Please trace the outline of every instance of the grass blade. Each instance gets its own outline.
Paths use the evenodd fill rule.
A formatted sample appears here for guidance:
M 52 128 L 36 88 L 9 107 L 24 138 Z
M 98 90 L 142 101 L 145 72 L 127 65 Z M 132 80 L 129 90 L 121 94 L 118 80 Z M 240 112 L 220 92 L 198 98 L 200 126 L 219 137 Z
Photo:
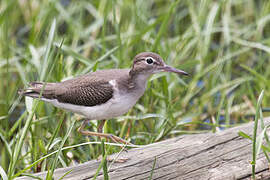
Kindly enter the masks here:
M 0 168 L 0 174 L 2 178 L 2 180 L 8 180 L 8 177 L 6 173 L 2 167 L 1 165 Z
M 252 137 L 251 137 L 242 131 L 239 131 L 238 134 L 240 136 L 244 137 L 244 138 L 252 140 Z
M 63 176 L 58 179 L 61 180 L 66 176 L 74 170 L 72 169 L 70 170 L 65 173 L 64 174 Z
M 103 170 L 104 180 L 109 180 L 108 170 L 107 165 L 107 159 L 105 158 L 103 165 Z M 104 140 L 103 138 L 101 143 L 102 153 L 103 158 L 106 154 L 105 149 Z
M 46 177 L 46 179 L 52 179 L 53 174 L 55 169 L 57 165 L 58 160 L 61 152 L 62 152 L 62 147 L 63 149 L 64 143 L 65 143 L 73 128 L 75 124 L 76 120 L 72 120 L 71 126 L 69 128 L 67 132 L 62 141 L 58 151 L 57 150 L 56 156 L 51 167 L 48 171 L 48 173 Z
M 46 49 L 45 55 L 43 59 L 43 65 L 40 67 L 42 67 L 41 72 L 40 79 L 42 82 L 45 78 L 47 72 L 48 66 L 50 63 L 48 62 L 51 48 L 52 46 L 53 41 L 55 32 L 56 30 L 56 20 L 54 19 L 51 26 L 49 34 L 48 41 Z
M 152 180 L 152 178 L 156 164 L 157 157 L 155 157 L 153 164 L 153 165 L 150 176 L 149 175 L 149 180 Z
M 96 171 L 96 173 L 94 177 L 93 176 L 93 180 L 95 180 L 97 177 L 101 169 L 104 165 L 105 161 L 106 162 L 107 155 L 105 152 L 105 155 L 104 155 L 98 168 Z
M 37 106 L 37 101 L 34 101 L 34 104 L 33 109 L 30 113 L 26 121 L 26 123 L 24 127 L 21 135 L 19 139 L 19 142 L 16 144 L 12 158 L 12 160 L 9 167 L 9 177 L 13 176 L 14 172 L 15 172 L 15 168 L 16 164 L 18 161 L 19 154 L 20 154 L 23 143 L 23 142 L 30 127 L 30 125 L 31 125 L 35 110 Z
M 253 137 L 252 155 L 252 163 L 251 161 L 252 167 L 252 178 L 255 179 L 255 170 L 257 154 L 259 152 L 256 152 L 257 146 L 257 141 L 256 143 L 257 136 L 257 132 L 258 122 L 260 114 L 260 110 L 263 96 L 264 94 L 264 90 L 262 90 L 259 96 L 256 108 L 256 113 L 254 122 Z
M 259 135 L 257 138 L 256 143 L 256 150 L 255 151 L 256 153 L 255 157 L 258 157 L 258 153 L 259 154 L 262 147 L 263 139 L 265 135 L 266 130 L 267 130 L 270 126 L 266 126 L 263 130 Z
M 173 11 L 176 7 L 179 1 L 180 0 L 178 0 L 171 4 L 168 14 L 167 12 L 166 15 L 163 20 L 161 26 L 157 35 L 155 38 L 155 41 L 152 49 L 153 51 L 157 51 L 158 43 L 159 45 L 162 36 L 166 30 L 168 26 L 169 21 L 172 13 L 173 13 Z

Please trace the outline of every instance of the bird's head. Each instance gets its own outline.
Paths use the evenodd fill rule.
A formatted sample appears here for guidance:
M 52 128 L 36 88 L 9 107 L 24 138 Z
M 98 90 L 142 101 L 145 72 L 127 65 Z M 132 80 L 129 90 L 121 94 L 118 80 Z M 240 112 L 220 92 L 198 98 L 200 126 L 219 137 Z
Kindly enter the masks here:
M 189 75 L 185 71 L 177 69 L 168 65 L 166 65 L 160 55 L 157 54 L 152 52 L 143 52 L 141 53 L 140 53 L 134 57 L 132 69 L 131 68 L 130 74 L 131 76 L 136 75 L 142 74 L 149 75 L 161 72 L 173 72 L 182 75 Z

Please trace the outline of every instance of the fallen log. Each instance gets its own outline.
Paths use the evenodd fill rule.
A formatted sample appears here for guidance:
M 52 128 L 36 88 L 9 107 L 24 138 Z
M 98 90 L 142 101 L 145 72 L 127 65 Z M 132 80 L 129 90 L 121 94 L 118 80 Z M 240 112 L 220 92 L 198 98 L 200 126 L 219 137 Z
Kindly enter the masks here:
M 153 172 L 152 179 L 219 179 L 239 179 L 243 180 L 251 178 L 252 144 L 251 140 L 239 136 L 237 132 L 242 131 L 251 136 L 252 136 L 254 122 L 243 125 L 215 133 L 210 133 L 190 135 L 185 135 L 148 145 L 141 148 L 135 148 L 122 153 L 120 157 L 130 159 L 123 163 L 113 163 L 108 171 L 110 179 L 148 179 Z M 54 173 L 54 178 L 58 179 L 63 176 L 67 171 L 73 170 L 63 179 L 92 179 L 94 176 L 101 161 L 92 160 L 76 166 L 64 168 L 56 169 Z M 256 162 L 256 175 L 257 179 L 270 179 L 269 164 L 263 152 L 260 152 Z M 33 174 L 44 179 L 46 172 Z M 265 118 L 265 125 L 270 125 L 270 118 Z M 103 179 L 102 169 L 96 179 Z M 20 177 L 19 180 L 27 179 L 31 179 L 28 177 Z M 109 162 L 108 167 L 111 166 Z

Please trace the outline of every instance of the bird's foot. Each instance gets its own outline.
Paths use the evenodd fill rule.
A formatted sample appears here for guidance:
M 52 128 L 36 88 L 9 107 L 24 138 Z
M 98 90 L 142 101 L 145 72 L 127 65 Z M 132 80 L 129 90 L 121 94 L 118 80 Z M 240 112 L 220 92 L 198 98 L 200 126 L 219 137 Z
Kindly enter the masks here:
M 115 143 L 119 143 L 123 145 L 124 146 L 131 145 L 135 146 L 133 144 L 119 137 L 112 134 L 101 133 L 103 132 L 101 130 L 105 122 L 105 120 L 104 120 L 100 123 L 102 124 L 98 127 L 98 131 L 100 132 L 96 132 L 88 131 L 84 130 L 84 128 L 88 121 L 84 121 L 80 127 L 78 128 L 78 132 L 84 135 L 91 136 L 96 136 L 102 138 L 102 137 L 112 141 Z

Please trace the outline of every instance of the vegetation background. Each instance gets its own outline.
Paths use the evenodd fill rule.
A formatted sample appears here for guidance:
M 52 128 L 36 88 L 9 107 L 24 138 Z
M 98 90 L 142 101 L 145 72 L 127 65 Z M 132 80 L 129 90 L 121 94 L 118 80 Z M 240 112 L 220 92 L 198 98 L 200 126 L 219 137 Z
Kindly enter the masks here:
M 31 81 L 40 81 L 55 82 L 99 69 L 118 68 L 126 68 L 131 66 L 133 57 L 138 53 L 144 51 L 153 51 L 159 53 L 168 64 L 191 73 L 190 77 L 180 77 L 174 74 L 164 73 L 152 76 L 145 94 L 128 114 L 106 122 L 105 131 L 125 138 L 138 145 L 144 145 L 183 134 L 210 131 L 215 132 L 254 120 L 257 99 L 262 89 L 266 89 L 262 102 L 265 111 L 269 111 L 270 99 L 270 0 L 180 0 L 176 1 L 160 0 L 79 0 L 0 0 L 0 105 L 0 173 L 3 178 L 12 178 L 27 173 L 39 172 L 80 163 L 99 157 L 102 153 L 100 144 L 94 143 L 100 139 L 82 136 L 75 131 L 80 125 L 78 116 L 53 107 L 52 105 L 23 98 L 17 92 Z M 118 152 L 121 148 L 111 145 L 106 145 L 107 153 Z M 97 121 L 92 121 L 89 125 L 89 130 L 96 131 Z M 57 151 L 63 147 L 67 148 L 62 151 Z M 270 115 L 264 111 L 264 116 Z

